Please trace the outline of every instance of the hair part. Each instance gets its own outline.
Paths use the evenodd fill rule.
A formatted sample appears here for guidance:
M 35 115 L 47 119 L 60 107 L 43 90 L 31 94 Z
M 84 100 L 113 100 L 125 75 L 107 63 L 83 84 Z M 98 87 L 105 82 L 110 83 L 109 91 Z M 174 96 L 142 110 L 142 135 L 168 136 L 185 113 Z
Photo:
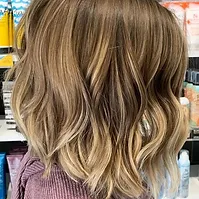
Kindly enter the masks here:
M 101 194 L 105 198 L 110 198 L 113 194 L 121 197 L 138 197 L 149 190 L 156 199 L 161 187 L 166 181 L 165 176 L 167 171 L 170 175 L 173 188 L 177 188 L 179 178 L 176 157 L 187 137 L 187 123 L 179 101 L 183 79 L 187 63 L 187 51 L 185 39 L 174 16 L 157 2 L 153 0 L 69 0 L 63 1 L 33 0 L 21 21 L 17 33 L 17 39 L 22 38 L 17 50 L 20 60 L 18 64 L 12 68 L 8 76 L 15 74 L 15 83 L 12 96 L 12 107 L 16 121 L 27 139 L 33 153 L 39 157 L 46 167 L 48 173 L 54 163 L 58 163 L 63 170 L 72 178 L 76 180 L 81 179 L 88 185 L 93 195 Z

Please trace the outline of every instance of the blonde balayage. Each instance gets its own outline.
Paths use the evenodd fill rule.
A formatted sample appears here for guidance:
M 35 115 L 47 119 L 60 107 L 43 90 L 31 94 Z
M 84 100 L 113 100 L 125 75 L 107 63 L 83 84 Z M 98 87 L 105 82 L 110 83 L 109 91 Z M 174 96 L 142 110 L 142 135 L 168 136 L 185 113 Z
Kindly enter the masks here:
M 45 165 L 47 173 L 55 162 L 71 177 L 76 180 L 82 179 L 90 189 L 92 195 L 101 198 L 109 198 L 113 196 L 126 197 L 138 197 L 150 189 L 150 193 L 157 199 L 160 188 L 165 182 L 165 173 L 169 173 L 171 177 L 172 187 L 176 189 L 178 182 L 178 171 L 176 161 L 176 157 L 187 136 L 187 124 L 179 100 L 187 60 L 185 39 L 174 16 L 166 9 L 153 0 L 33 0 L 18 28 L 18 38 L 23 37 L 17 51 L 21 61 L 10 71 L 9 77 L 15 74 L 15 83 L 12 98 L 12 106 L 15 118 L 21 130 L 26 137 L 33 153 L 38 156 Z

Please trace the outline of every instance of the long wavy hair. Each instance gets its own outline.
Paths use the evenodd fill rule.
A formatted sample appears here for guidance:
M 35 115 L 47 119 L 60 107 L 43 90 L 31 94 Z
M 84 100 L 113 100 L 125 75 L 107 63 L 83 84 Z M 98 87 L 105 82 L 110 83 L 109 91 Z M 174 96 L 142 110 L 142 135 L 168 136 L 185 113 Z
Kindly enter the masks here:
M 27 10 L 18 27 L 17 36 L 21 41 L 17 48 L 17 53 L 20 60 L 9 73 L 9 77 L 14 76 L 15 82 L 12 97 L 12 107 L 16 121 L 27 140 L 33 154 L 37 155 L 46 167 L 46 173 L 50 172 L 52 165 L 56 162 L 73 180 L 82 180 L 89 188 L 92 196 L 96 196 L 101 194 L 100 198 L 109 198 L 113 196 L 126 197 L 138 197 L 149 190 L 152 196 L 157 198 L 161 187 L 166 181 L 166 173 L 170 174 L 173 190 L 177 187 L 179 178 L 176 157 L 187 137 L 187 123 L 179 101 L 183 79 L 187 64 L 187 51 L 185 38 L 173 14 L 154 0 L 41 0 L 33 0 L 30 6 Z

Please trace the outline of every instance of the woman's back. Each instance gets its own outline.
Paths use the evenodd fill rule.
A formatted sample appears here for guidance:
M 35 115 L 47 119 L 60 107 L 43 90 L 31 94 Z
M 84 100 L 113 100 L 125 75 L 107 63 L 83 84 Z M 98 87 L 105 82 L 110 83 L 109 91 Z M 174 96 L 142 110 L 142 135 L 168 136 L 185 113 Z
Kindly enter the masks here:
M 87 188 L 80 182 L 76 182 L 71 179 L 67 174 L 56 165 L 53 166 L 51 173 L 48 178 L 44 178 L 43 175 L 45 169 L 43 164 L 39 160 L 38 158 L 32 157 L 31 158 L 30 153 L 27 153 L 22 162 L 16 181 L 16 183 L 12 192 L 12 199 L 22 199 L 20 198 L 29 199 L 41 199 L 45 198 L 52 199 L 89 199 L 89 192 Z
M 41 162 L 45 165 L 44 176 L 49 176 L 55 164 L 72 178 L 85 183 L 93 195 L 108 199 L 114 195 L 120 198 L 137 198 L 150 190 L 150 194 L 157 198 L 161 188 L 166 182 L 165 174 L 170 173 L 172 187 L 177 188 L 178 180 L 178 172 L 176 160 L 177 154 L 187 137 L 187 126 L 179 100 L 182 84 L 187 63 L 187 52 L 185 39 L 173 14 L 154 0 L 33 0 L 18 28 L 18 38 L 20 42 L 17 52 L 20 58 L 19 62 L 11 71 L 11 76 L 15 74 L 15 84 L 13 89 L 12 104 L 14 115 L 21 131 L 27 138 L 31 154 L 38 157 Z
M 12 199 L 45 199 L 43 198 L 50 199 L 96 199 L 96 197 L 92 196 L 87 185 L 80 181 L 76 181 L 72 179 L 61 169 L 56 165 L 54 165 L 50 174 L 46 179 L 43 175 L 45 169 L 44 165 L 40 162 L 39 158 L 35 157 L 31 157 L 29 151 L 25 156 L 23 160 L 17 176 L 16 183 L 12 191 Z M 138 199 L 150 199 L 149 195 L 146 194 Z M 111 199 L 119 199 L 122 197 L 116 198 L 111 196 Z M 97 198 L 102 199 L 102 196 Z M 124 199 L 130 199 L 129 197 Z

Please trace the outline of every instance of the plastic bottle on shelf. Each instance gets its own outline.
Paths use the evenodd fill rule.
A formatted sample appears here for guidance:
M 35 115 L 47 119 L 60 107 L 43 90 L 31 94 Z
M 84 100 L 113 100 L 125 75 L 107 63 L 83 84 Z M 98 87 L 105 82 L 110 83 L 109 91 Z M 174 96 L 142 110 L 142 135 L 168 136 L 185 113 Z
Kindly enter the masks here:
M 180 100 L 180 102 L 182 106 L 183 110 L 185 114 L 186 120 L 187 118 L 188 123 L 190 123 L 190 103 L 188 99 L 189 98 L 183 97 L 181 97 Z M 190 132 L 188 135 L 188 138 L 190 138 Z
M 189 194 L 189 183 L 190 171 L 190 167 L 189 152 L 186 150 L 182 150 L 180 153 L 180 157 L 178 161 L 178 164 L 180 172 L 180 182 L 178 194 L 178 197 L 183 198 L 187 198 Z
M 190 103 L 188 99 L 189 98 L 183 97 L 181 97 L 180 100 L 181 105 L 186 109 L 186 113 L 188 117 L 189 115 L 189 109 Z
M 196 71 L 192 72 L 193 85 L 192 89 L 192 93 L 191 110 L 191 127 L 194 128 L 199 128 L 199 71 L 195 70 Z

